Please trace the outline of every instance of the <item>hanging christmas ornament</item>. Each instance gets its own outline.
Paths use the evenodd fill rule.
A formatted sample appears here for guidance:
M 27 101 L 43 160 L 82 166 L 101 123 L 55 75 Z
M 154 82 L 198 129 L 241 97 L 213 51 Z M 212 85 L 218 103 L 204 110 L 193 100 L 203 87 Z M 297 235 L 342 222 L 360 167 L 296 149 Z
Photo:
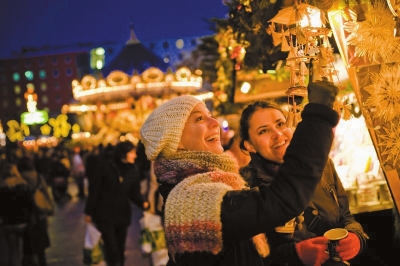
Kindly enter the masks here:
M 353 20 L 344 23 L 344 30 L 351 34 L 346 39 L 346 44 L 355 47 L 355 57 L 365 57 L 373 63 L 391 62 L 394 53 L 400 51 L 400 43 L 399 38 L 394 36 L 395 21 L 390 11 L 382 0 L 378 0 L 373 3 L 373 6 L 366 15 L 366 21 L 360 22 Z
M 398 78 L 400 75 L 400 63 L 395 64 L 391 65 L 382 64 L 379 73 L 370 72 L 370 77 L 372 84 L 363 89 L 370 94 L 370 96 L 365 103 L 366 107 L 373 110 L 372 115 L 374 118 L 381 119 L 386 122 L 391 121 L 395 118 L 400 118 L 400 79 Z
M 382 157 L 384 157 L 385 161 L 385 165 L 389 166 L 390 165 L 392 169 L 398 169 L 400 166 L 400 123 L 391 122 L 387 125 L 384 125 L 382 128 L 383 134 L 378 134 L 379 142 L 378 146 L 380 147 Z

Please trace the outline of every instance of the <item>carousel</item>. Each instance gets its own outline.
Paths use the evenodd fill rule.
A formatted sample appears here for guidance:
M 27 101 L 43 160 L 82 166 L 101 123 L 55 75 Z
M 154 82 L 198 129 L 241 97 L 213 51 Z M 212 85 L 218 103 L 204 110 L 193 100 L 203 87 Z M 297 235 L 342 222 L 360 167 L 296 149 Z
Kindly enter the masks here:
M 76 141 L 85 142 L 91 145 L 114 143 L 122 139 L 128 139 L 134 142 L 138 142 L 138 132 L 143 122 L 152 111 L 156 107 L 164 101 L 181 94 L 192 94 L 204 100 L 213 96 L 203 92 L 201 73 L 192 73 L 188 68 L 184 67 L 175 70 L 158 56 L 142 45 L 131 28 L 130 38 L 118 54 L 102 69 L 100 78 L 90 75 L 86 75 L 80 80 L 74 80 L 72 84 L 73 96 L 76 102 L 62 107 L 63 114 L 76 114 L 77 123 L 72 137 Z

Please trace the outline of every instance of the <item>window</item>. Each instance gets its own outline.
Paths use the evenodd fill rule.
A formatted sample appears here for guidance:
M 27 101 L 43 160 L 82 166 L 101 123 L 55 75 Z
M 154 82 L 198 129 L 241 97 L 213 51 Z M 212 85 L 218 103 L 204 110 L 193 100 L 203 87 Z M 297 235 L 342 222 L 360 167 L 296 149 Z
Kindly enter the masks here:
M 71 60 L 70 56 L 66 55 L 68 56 L 65 56 L 65 60 L 64 60 L 66 64 L 68 64 L 72 61 Z
M 21 87 L 19 85 L 15 85 L 14 88 L 15 95 L 16 94 L 20 94 L 21 92 Z
M 22 102 L 21 98 L 16 98 L 15 103 L 16 106 L 21 106 Z
M 104 48 L 100 47 L 93 49 L 90 52 L 90 67 L 93 69 L 97 69 L 99 70 L 103 68 L 104 67 L 105 59 L 105 52 Z
M 42 90 L 43 92 L 47 90 L 47 84 L 44 82 L 43 81 L 40 85 L 41 92 Z
M 33 80 L 34 76 L 33 72 L 29 70 L 30 71 L 26 71 L 25 74 L 26 79 L 29 81 Z
M 20 81 L 20 74 L 18 72 L 14 72 L 16 73 L 13 73 L 13 80 L 16 82 Z
M 59 83 L 55 83 L 54 89 L 58 91 L 59 89 L 60 91 L 60 84 Z
M 53 57 L 52 59 L 52 63 L 53 65 L 57 65 L 58 61 L 56 57 Z
M 67 68 L 66 70 L 66 74 L 69 78 L 72 74 L 72 72 L 71 68 Z
M 48 97 L 45 95 L 44 94 L 41 98 L 41 102 L 44 104 L 47 104 L 48 102 Z
M 6 76 L 3 74 L 1 74 L 0 77 L 0 81 L 1 83 L 5 83 L 6 81 Z
M 46 71 L 45 70 L 41 70 L 40 69 L 39 74 L 40 79 L 45 79 L 46 77 Z
M 26 68 L 30 68 L 32 64 L 31 65 L 31 61 L 25 61 L 25 66 Z
M 59 78 L 59 71 L 56 69 L 54 69 L 53 72 L 53 76 L 57 78 L 58 76 Z
M 4 99 L 2 102 L 2 105 L 3 109 L 9 108 L 8 107 L 8 100 Z
M 164 41 L 162 45 L 164 49 L 168 49 L 169 47 L 169 43 L 166 41 Z
M 178 39 L 175 44 L 178 49 L 182 49 L 184 46 L 184 41 L 182 39 Z
M 41 68 L 42 67 L 45 65 L 45 61 L 41 58 L 40 60 L 39 58 L 38 64 Z

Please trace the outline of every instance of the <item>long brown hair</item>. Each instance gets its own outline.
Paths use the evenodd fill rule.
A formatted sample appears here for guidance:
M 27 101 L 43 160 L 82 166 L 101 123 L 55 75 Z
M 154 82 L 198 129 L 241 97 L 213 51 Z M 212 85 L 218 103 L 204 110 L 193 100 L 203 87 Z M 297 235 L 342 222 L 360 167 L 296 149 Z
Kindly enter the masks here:
M 241 139 L 239 145 L 240 149 L 244 151 L 247 151 L 244 145 L 244 141 L 249 140 L 249 121 L 254 113 L 256 111 L 260 109 L 265 109 L 272 108 L 284 113 L 282 109 L 278 103 L 272 100 L 257 100 L 247 105 L 243 110 L 241 114 L 239 125 L 239 131 Z

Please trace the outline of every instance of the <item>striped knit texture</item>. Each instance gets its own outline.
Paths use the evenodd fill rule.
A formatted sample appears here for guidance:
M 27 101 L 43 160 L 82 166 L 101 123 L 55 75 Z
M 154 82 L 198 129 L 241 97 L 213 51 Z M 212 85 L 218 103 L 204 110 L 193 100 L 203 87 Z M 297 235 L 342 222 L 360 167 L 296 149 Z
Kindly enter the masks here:
M 208 152 L 186 151 L 176 153 L 172 158 L 157 160 L 154 169 L 159 182 L 177 185 L 171 191 L 166 201 L 164 215 L 165 221 L 164 225 L 168 250 L 173 256 L 177 253 L 201 251 L 209 252 L 213 254 L 217 254 L 222 251 L 223 243 L 222 238 L 221 205 L 224 196 L 228 191 L 233 190 L 247 189 L 246 183 L 241 176 L 237 174 L 238 170 L 238 165 L 236 160 L 229 154 L 224 154 L 218 155 Z M 269 255 L 269 248 L 264 234 L 252 238 L 257 250 L 263 256 Z

